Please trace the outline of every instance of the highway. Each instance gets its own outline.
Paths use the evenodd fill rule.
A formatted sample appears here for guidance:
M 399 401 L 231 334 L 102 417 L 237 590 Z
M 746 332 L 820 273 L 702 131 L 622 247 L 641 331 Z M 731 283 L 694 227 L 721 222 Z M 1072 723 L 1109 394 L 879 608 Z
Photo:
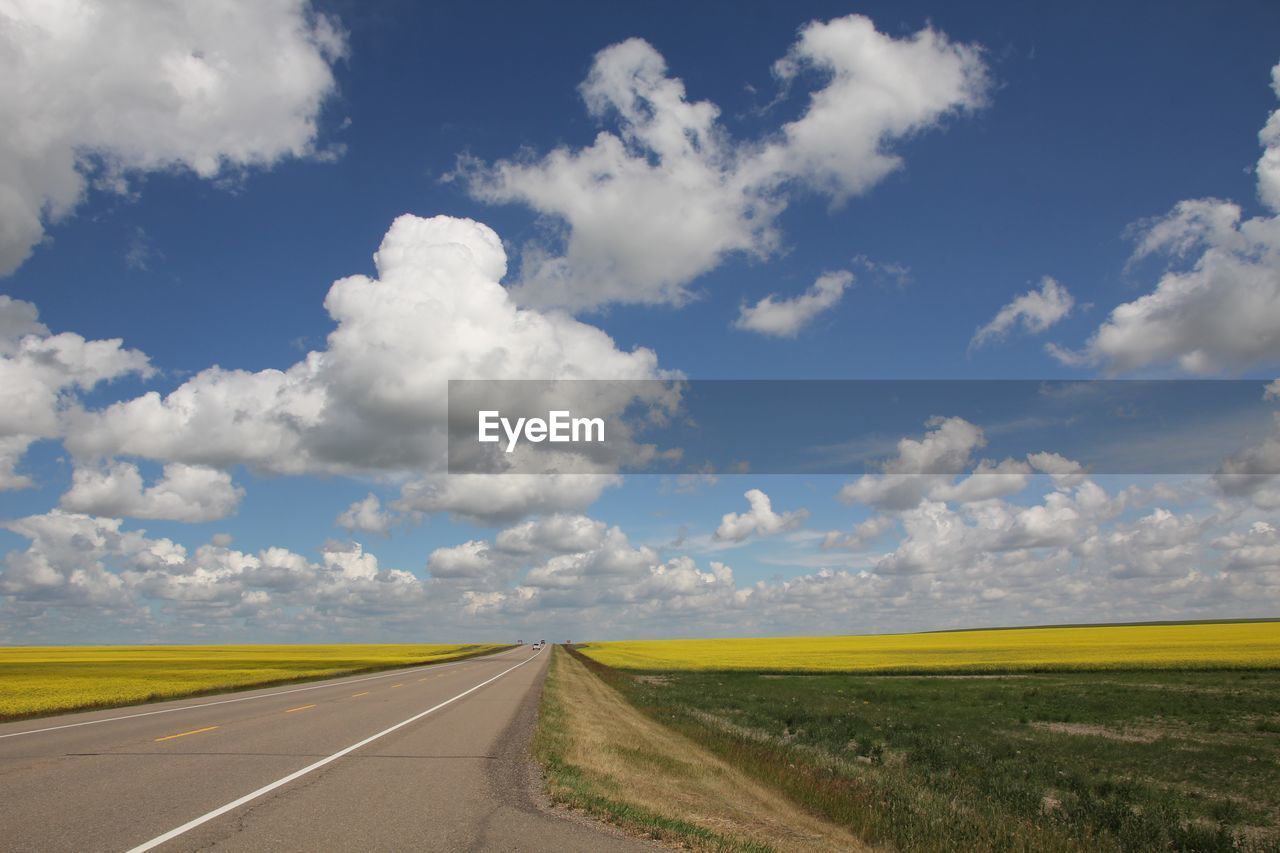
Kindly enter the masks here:
M 567 818 L 540 809 L 527 749 L 550 653 L 522 647 L 497 654 L 450 663 L 268 689 L 0 724 L 0 851 L 88 851 L 199 850 L 264 851 L 487 850 L 628 851 L 654 848 L 583 820 Z

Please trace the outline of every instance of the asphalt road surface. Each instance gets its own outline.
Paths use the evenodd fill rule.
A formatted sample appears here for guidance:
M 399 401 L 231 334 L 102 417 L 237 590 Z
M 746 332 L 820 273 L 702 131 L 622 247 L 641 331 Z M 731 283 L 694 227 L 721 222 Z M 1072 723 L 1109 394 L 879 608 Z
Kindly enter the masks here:
M 483 850 L 572 851 L 649 850 L 653 847 L 591 823 L 546 812 L 538 807 L 526 751 L 550 654 L 523 647 L 498 654 L 452 663 L 284 687 L 0 724 L 0 851 L 116 851 L 147 850 L 316 851 Z

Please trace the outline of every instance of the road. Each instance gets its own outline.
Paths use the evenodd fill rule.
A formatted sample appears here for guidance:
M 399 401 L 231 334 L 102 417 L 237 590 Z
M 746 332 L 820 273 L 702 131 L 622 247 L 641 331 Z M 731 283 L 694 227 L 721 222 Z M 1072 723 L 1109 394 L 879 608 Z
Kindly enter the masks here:
M 537 806 L 526 751 L 550 654 L 523 647 L 498 654 L 445 664 L 268 689 L 18 722 L 0 725 L 0 851 L 80 851 L 185 850 L 274 851 L 485 850 L 628 851 L 654 848 L 593 824 L 548 813 Z

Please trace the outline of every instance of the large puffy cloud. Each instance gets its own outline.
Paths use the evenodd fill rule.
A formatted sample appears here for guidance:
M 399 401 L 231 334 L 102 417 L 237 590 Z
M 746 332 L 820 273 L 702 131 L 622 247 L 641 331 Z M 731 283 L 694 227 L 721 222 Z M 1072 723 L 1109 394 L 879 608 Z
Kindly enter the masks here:
M 315 155 L 319 110 L 335 86 L 330 64 L 345 54 L 345 41 L 335 21 L 312 11 L 305 0 L 242 0 L 218 4 L 124 0 L 5 0 L 0 5 L 0 113 L 6 116 L 5 134 L 0 139 L 0 276 L 13 272 L 42 238 L 45 223 L 68 216 L 82 200 L 90 177 L 98 187 L 125 192 L 131 174 L 182 168 L 211 179 L 232 170 L 271 165 L 284 158 Z
M 718 120 L 720 109 L 708 101 L 689 101 L 682 80 L 668 76 L 665 60 L 651 44 L 634 38 L 599 51 L 579 92 L 593 118 L 616 121 L 616 132 L 601 131 L 590 146 L 575 150 L 561 146 L 538 161 L 502 160 L 490 166 L 463 158 L 458 173 L 475 197 L 491 203 L 521 203 L 564 224 L 564 246 L 526 246 L 516 296 L 525 304 L 591 309 L 611 303 L 678 304 L 689 298 L 688 284 L 734 252 L 767 257 L 781 244 L 776 222 L 793 186 L 814 189 L 838 202 L 865 191 L 902 164 L 892 145 L 905 137 L 936 126 L 945 116 L 982 105 L 987 84 L 979 49 L 954 43 L 930 28 L 899 40 L 878 32 L 866 17 L 854 16 L 806 25 L 788 55 L 774 66 L 775 75 L 789 88 L 806 69 L 825 77 L 801 116 L 762 141 L 735 142 Z
M 736 160 L 740 157 L 716 121 L 719 111 L 712 103 L 687 101 L 682 81 L 667 77 L 665 61 L 646 41 L 634 38 L 601 51 L 580 91 L 593 117 L 616 116 L 619 133 L 601 132 L 591 146 L 574 152 L 561 147 L 534 164 L 503 160 L 491 167 L 464 161 L 462 173 L 475 197 L 491 202 L 521 202 L 568 225 L 564 255 L 531 245 L 525 249 L 518 296 L 524 303 L 588 308 L 612 302 L 678 303 L 686 299 L 685 283 L 710 269 L 728 252 L 766 255 L 779 240 L 772 226 L 775 204 L 742 180 Z
M 481 223 L 448 217 L 422 218 L 406 215 L 396 219 L 375 255 L 377 278 L 356 275 L 336 281 L 324 303 L 336 323 L 325 350 L 311 353 L 287 370 L 204 370 L 164 396 L 154 392 L 72 418 L 66 444 L 80 459 L 128 455 L 193 465 L 224 467 L 240 463 L 274 473 L 383 473 L 412 478 L 393 508 L 406 513 L 450 512 L 491 523 L 511 520 L 532 510 L 581 510 L 617 478 L 585 475 L 512 476 L 444 474 L 448 379 L 468 378 L 535 379 L 649 379 L 661 376 L 654 353 L 645 348 L 623 353 L 603 331 L 564 315 L 517 308 L 500 282 L 507 266 L 499 236 Z
M 801 525 L 808 516 L 808 510 L 801 509 L 779 513 L 774 510 L 770 498 L 760 489 L 751 489 L 743 494 L 750 506 L 750 511 L 743 513 L 729 513 L 725 514 L 715 532 L 715 539 L 732 542 L 741 542 L 753 534 L 764 537 L 795 529 Z
M 73 333 L 52 334 L 39 320 L 36 308 L 31 303 L 0 295 L 0 490 L 30 486 L 29 478 L 16 472 L 16 467 L 31 443 L 38 439 L 56 437 L 61 434 L 64 416 L 75 404 L 77 393 L 92 389 L 101 383 L 132 374 L 148 376 L 152 373 L 147 357 L 139 351 L 123 348 L 121 339 L 87 340 Z
M 776 337 L 794 337 L 807 325 L 819 315 L 833 308 L 839 303 L 844 291 L 853 281 L 853 275 L 846 271 L 823 274 L 804 294 L 790 298 L 779 298 L 771 293 L 752 306 L 742 305 L 735 324 L 738 328 Z
M 25 551 L 14 550 L 5 555 L 0 581 L 0 593 L 20 599 L 51 602 L 59 604 L 121 608 L 130 605 L 130 596 L 121 575 L 108 570 L 105 560 L 112 557 L 163 561 L 173 549 L 172 543 L 151 543 L 140 534 L 121 531 L 119 519 L 99 519 L 56 511 L 5 523 L 4 527 L 32 541 Z
M 1018 327 L 1029 333 L 1041 333 L 1069 315 L 1074 305 L 1074 300 L 1067 288 L 1048 276 L 1042 280 L 1040 288 L 1020 295 L 1000 309 L 994 317 L 976 331 L 970 343 L 970 348 L 977 348 L 991 342 L 1001 340 Z
M 228 466 L 239 463 L 253 464 L 275 473 L 300 474 L 321 466 L 314 463 L 302 438 L 321 425 L 328 394 L 318 375 L 322 358 L 315 354 L 286 371 L 266 370 L 257 373 L 209 367 L 165 396 L 153 391 L 133 399 L 118 402 L 102 410 L 77 413 L 70 421 L 65 443 L 79 457 L 129 455 L 195 465 Z
M 1059 488 L 1045 496 L 1041 503 L 1025 507 L 993 501 L 954 510 L 944 502 L 927 500 L 904 514 L 903 521 L 906 535 L 895 550 L 879 562 L 881 572 L 945 571 L 949 560 L 959 562 L 982 555 L 1017 553 L 1024 557 L 1026 550 L 1068 546 L 1096 532 L 1099 524 L 1115 515 L 1123 506 L 1123 497 L 1113 498 L 1091 481 L 1084 481 L 1073 489 Z
M 774 75 L 791 86 L 800 74 L 810 69 L 828 77 L 826 85 L 811 94 L 808 107 L 800 118 L 783 126 L 780 138 L 770 140 L 746 168 L 764 182 L 796 178 L 839 201 L 867 190 L 902 165 L 902 158 L 890 149 L 891 142 L 936 126 L 943 117 L 983 106 L 989 79 L 978 47 L 956 43 L 930 27 L 898 40 L 878 32 L 869 18 L 854 14 L 827 22 L 812 22 L 803 28 L 787 56 L 775 63 Z
M 61 497 L 60 504 L 63 509 L 82 514 L 200 522 L 222 519 L 235 512 L 243 495 L 243 489 L 234 486 L 228 473 L 207 467 L 172 463 L 165 466 L 161 479 L 145 489 L 139 468 L 131 463 L 118 462 L 103 468 L 76 468 L 70 489 Z
M 36 321 L 34 307 L 29 303 L 0 296 L 0 319 L 0 330 L 7 326 L 11 333 L 0 335 L 0 434 L 50 436 L 57 433 L 63 391 L 89 390 L 100 383 L 132 373 L 151 375 L 147 357 L 138 351 L 123 348 L 121 339 L 87 340 L 74 333 L 49 334 L 47 329 Z
M 1172 264 L 1152 291 L 1134 301 L 1117 306 L 1079 353 L 1051 346 L 1049 351 L 1066 364 L 1098 364 L 1113 372 L 1125 372 L 1170 362 L 1189 373 L 1208 374 L 1243 371 L 1255 366 L 1280 364 L 1280 214 L 1280 110 L 1274 111 L 1261 135 L 1265 152 L 1257 167 L 1258 195 L 1272 214 L 1245 219 L 1238 204 L 1211 198 L 1179 202 L 1168 215 L 1142 225 L 1135 260 L 1158 254 L 1169 258 Z M 1278 64 L 1272 71 L 1273 83 L 1280 97 L 1280 68 Z

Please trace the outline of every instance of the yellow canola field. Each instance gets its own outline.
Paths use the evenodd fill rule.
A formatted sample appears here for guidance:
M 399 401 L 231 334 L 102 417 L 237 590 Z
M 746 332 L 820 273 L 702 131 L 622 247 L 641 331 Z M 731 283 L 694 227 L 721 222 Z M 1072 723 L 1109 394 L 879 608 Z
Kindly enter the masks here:
M 1280 667 L 1280 622 L 1254 622 L 1127 626 L 1009 629 L 885 635 L 598 642 L 578 647 L 596 661 L 613 667 L 644 670 L 722 670 L 916 672 L 979 672 L 1044 670 L 1266 668 Z
M 0 647 L 0 720 L 64 711 L 118 706 L 228 690 L 416 664 L 441 662 L 503 648 L 497 645 L 423 644 L 313 645 L 36 647 Z

